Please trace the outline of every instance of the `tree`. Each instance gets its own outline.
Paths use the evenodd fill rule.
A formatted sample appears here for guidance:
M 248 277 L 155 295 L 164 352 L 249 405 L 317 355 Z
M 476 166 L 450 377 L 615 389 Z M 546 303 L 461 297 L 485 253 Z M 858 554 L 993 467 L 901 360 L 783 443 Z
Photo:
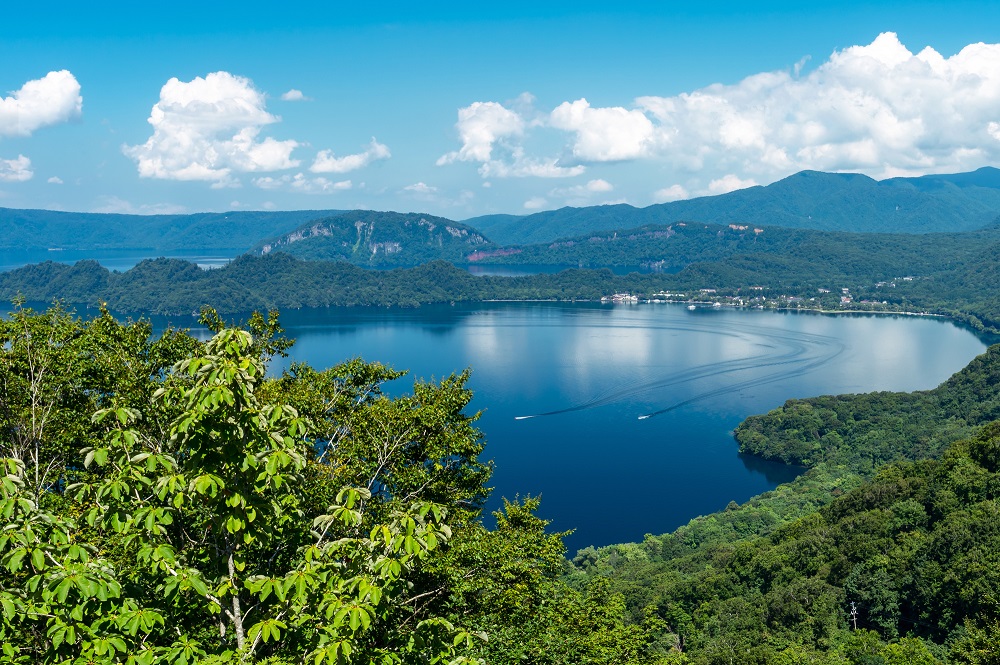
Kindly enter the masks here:
M 363 513 L 372 496 L 366 489 L 341 488 L 327 514 L 303 522 L 304 475 L 312 450 L 304 420 L 288 405 L 261 404 L 255 392 L 264 378 L 264 364 L 249 332 L 224 328 L 204 346 L 204 353 L 181 360 L 154 396 L 149 412 L 175 414 L 167 429 L 148 427 L 141 409 L 116 405 L 99 410 L 93 420 L 104 428 L 94 445 L 81 450 L 88 473 L 68 489 L 100 547 L 76 543 L 78 524 L 44 509 L 26 495 L 22 460 L 6 457 L 1 508 L 9 523 L 0 542 L 0 553 L 6 572 L 0 592 L 6 657 L 11 661 L 54 662 L 77 659 L 104 662 L 195 661 L 210 654 L 247 660 L 269 655 L 323 662 L 468 662 L 457 651 L 477 638 L 439 617 L 421 616 L 403 621 L 410 599 L 407 578 L 451 536 L 443 506 L 418 501 L 368 528 Z

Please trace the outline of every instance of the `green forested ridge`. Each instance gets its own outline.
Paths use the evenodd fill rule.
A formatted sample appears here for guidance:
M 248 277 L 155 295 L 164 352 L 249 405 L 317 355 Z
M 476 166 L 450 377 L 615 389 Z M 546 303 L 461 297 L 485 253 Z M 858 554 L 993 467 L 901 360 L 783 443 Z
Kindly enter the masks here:
M 953 317 L 978 330 L 1000 332 L 1000 273 L 994 258 L 1000 249 L 1000 231 L 923 235 L 849 234 L 773 229 L 762 231 L 703 225 L 674 226 L 672 233 L 664 227 L 642 229 L 620 235 L 630 253 L 650 234 L 669 245 L 677 261 L 695 260 L 678 272 L 616 275 L 607 270 L 576 270 L 520 277 L 476 276 L 440 260 L 414 268 L 372 271 L 343 262 L 299 261 L 279 251 L 262 257 L 242 256 L 221 269 L 206 271 L 182 260 L 150 259 L 121 274 L 109 272 L 92 260 L 70 266 L 48 262 L 0 273 L 0 297 L 10 299 L 20 294 L 32 301 L 63 300 L 91 305 L 101 301 L 118 311 L 185 314 L 210 304 L 225 312 L 344 305 L 412 306 L 439 302 L 548 299 L 559 300 L 590 299 L 621 292 L 652 295 L 666 291 L 685 294 L 684 299 L 703 299 L 702 289 L 715 289 L 713 296 L 744 300 L 767 298 L 766 306 L 791 306 L 818 309 L 874 311 L 924 311 Z M 585 243 L 600 246 L 588 255 L 599 255 L 620 241 Z M 853 301 L 845 306 L 840 302 L 842 289 L 849 288 Z
M 861 174 L 840 174 L 804 171 L 766 186 L 757 186 L 724 194 L 637 208 L 624 204 L 578 208 L 565 208 L 522 216 L 493 215 L 464 220 L 499 243 L 506 244 L 546 243 L 569 236 L 653 224 L 669 224 L 684 220 L 707 223 L 766 225 L 836 231 L 899 233 L 956 232 L 983 228 L 993 224 L 1000 213 L 1000 178 L 997 169 L 986 167 L 971 173 L 890 179 L 879 182 Z
M 155 250 L 200 249 L 221 249 L 245 251 L 264 238 L 275 236 L 293 229 L 308 220 L 329 216 L 338 211 L 233 211 L 221 213 L 146 215 L 70 212 L 0 208 L 0 249 L 51 248 L 92 250 L 97 249 L 143 248 Z
M 341 260 L 363 266 L 378 267 L 412 266 L 438 259 L 459 263 L 478 248 L 489 244 L 488 240 L 472 227 L 446 219 L 425 214 L 366 211 L 358 210 L 314 220 L 278 237 L 261 242 L 254 249 L 254 253 L 263 254 L 279 251 L 304 259 L 317 260 Z
M 962 233 L 908 234 L 834 232 L 768 226 L 726 225 L 681 222 L 670 225 L 650 225 L 561 239 L 550 243 L 508 247 L 482 251 L 474 263 L 515 265 L 520 264 L 568 265 L 581 267 L 634 266 L 665 270 L 677 270 L 698 262 L 721 262 L 736 256 L 750 258 L 760 255 L 773 255 L 791 260 L 814 262 L 832 276 L 848 276 L 853 279 L 890 275 L 925 275 L 953 268 L 981 252 L 984 244 L 1000 242 L 1000 230 L 992 229 Z
M 576 557 L 580 578 L 608 578 L 612 588 L 624 594 L 631 609 L 654 604 L 683 645 L 692 663 L 995 663 L 1000 656 L 997 593 L 1000 588 L 1000 529 L 1000 478 L 996 454 L 1000 446 L 1000 425 L 992 424 L 971 438 L 952 444 L 941 459 L 896 463 L 883 468 L 872 480 L 835 498 L 829 505 L 778 527 L 763 537 L 718 541 L 700 548 L 678 547 L 673 537 L 648 538 L 644 544 L 583 551 Z
M 963 369 L 935 389 L 910 393 L 877 392 L 853 395 L 828 396 L 789 400 L 782 406 L 766 414 L 747 418 L 734 432 L 742 451 L 770 459 L 808 466 L 826 463 L 846 466 L 857 472 L 867 473 L 887 462 L 935 457 L 953 441 L 970 436 L 976 427 L 1000 419 L 1000 345 L 994 345 Z
M 85 323 L 57 309 L 40 314 L 18 307 L 0 326 L 0 563 L 0 663 L 58 663 L 257 663 L 401 663 L 670 663 L 662 621 L 653 614 L 641 623 L 628 622 L 624 600 L 599 579 L 579 591 L 558 579 L 566 565 L 560 534 L 547 533 L 535 499 L 507 502 L 491 531 L 478 521 L 492 468 L 480 458 L 483 447 L 464 374 L 413 386 L 412 392 L 390 400 L 381 389 L 402 374 L 356 358 L 321 372 L 299 363 L 276 379 L 265 378 L 267 360 L 286 349 L 275 317 L 252 316 L 247 329 L 224 328 L 210 311 L 203 319 L 217 334 L 204 344 L 176 330 L 152 339 L 148 323 L 119 323 L 105 312 Z

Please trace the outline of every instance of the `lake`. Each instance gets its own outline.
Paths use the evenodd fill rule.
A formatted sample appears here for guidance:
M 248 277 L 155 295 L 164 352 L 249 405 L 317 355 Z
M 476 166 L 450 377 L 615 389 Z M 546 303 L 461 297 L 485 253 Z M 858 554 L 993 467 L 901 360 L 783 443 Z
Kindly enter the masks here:
M 96 261 L 111 271 L 125 272 L 144 260 L 162 257 L 187 260 L 206 270 L 221 267 L 245 252 L 240 249 L 220 249 L 210 250 L 202 249 L 157 251 L 145 248 L 90 250 L 24 248 L 26 249 L 0 249 L 0 273 L 27 265 L 49 261 L 70 264 L 87 259 Z M 557 273 L 578 266 L 564 265 L 545 265 L 539 264 L 511 265 L 470 264 L 461 266 L 473 275 L 518 276 Z M 651 269 L 641 266 L 614 266 L 609 268 L 616 274 L 623 275 L 633 272 L 650 273 Z
M 987 348 L 972 332 L 941 319 L 904 316 L 854 316 L 687 307 L 664 304 L 617 305 L 536 303 L 487 303 L 410 309 L 339 309 L 287 312 L 281 317 L 289 335 L 297 339 L 289 357 L 322 368 L 356 355 L 411 370 L 403 388 L 415 378 L 442 377 L 471 366 L 474 406 L 484 412 L 479 424 L 487 439 L 485 457 L 496 461 L 491 508 L 500 505 L 500 498 L 542 494 L 540 514 L 557 530 L 577 530 L 566 541 L 571 553 L 583 546 L 642 540 L 644 533 L 667 533 L 695 516 L 721 510 L 733 499 L 740 503 L 795 477 L 801 469 L 739 455 L 731 431 L 748 415 L 765 412 L 792 398 L 834 393 L 926 389 L 936 386 Z
M 685 307 L 668 304 L 606 305 L 594 303 L 486 303 L 409 309 L 345 308 L 283 312 L 282 323 L 295 342 L 288 359 L 279 359 L 271 369 L 276 373 L 296 359 L 322 369 L 355 355 L 411 371 L 388 392 L 406 392 L 414 378 L 439 378 L 472 367 L 473 406 L 484 412 L 478 424 L 487 439 L 485 457 L 496 463 L 490 509 L 501 505 L 501 498 L 542 494 L 540 513 L 555 530 L 576 530 L 566 540 L 570 553 L 585 546 L 642 540 L 644 533 L 667 533 L 696 516 L 723 509 L 732 500 L 740 503 L 797 476 L 803 470 L 739 454 L 731 431 L 748 415 L 766 412 L 790 398 L 836 393 L 928 389 L 939 384 L 987 348 L 985 343 L 969 331 L 937 317 L 842 315 Z M 192 327 L 191 317 L 174 317 L 172 324 Z M 169 319 L 154 316 L 153 324 L 162 330 Z
M 47 261 L 70 264 L 87 259 L 96 260 L 108 270 L 124 272 L 146 259 L 163 257 L 187 260 L 207 269 L 221 267 L 240 254 L 243 250 L 229 249 L 207 250 L 206 249 L 157 251 L 146 249 L 75 250 L 54 248 L 50 249 L 29 248 L 24 249 L 0 249 L 0 272 L 11 270 L 25 265 Z

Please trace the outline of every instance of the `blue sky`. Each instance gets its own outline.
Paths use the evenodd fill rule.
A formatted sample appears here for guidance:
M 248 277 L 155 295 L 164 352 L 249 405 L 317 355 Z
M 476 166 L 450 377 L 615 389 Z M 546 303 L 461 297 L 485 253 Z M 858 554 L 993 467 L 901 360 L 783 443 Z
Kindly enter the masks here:
M 416 209 L 457 219 L 495 212 L 522 214 L 542 209 L 623 201 L 639 206 L 771 182 L 803 168 L 864 172 L 876 177 L 966 170 L 1000 161 L 1000 5 L 986 2 L 696 3 L 505 2 L 490 6 L 407 3 L 346 7 L 246 2 L 229 4 L 181 1 L 163 5 L 105 2 L 97 10 L 77 3 L 5 6 L 0 24 L 0 206 L 139 213 L 240 209 Z

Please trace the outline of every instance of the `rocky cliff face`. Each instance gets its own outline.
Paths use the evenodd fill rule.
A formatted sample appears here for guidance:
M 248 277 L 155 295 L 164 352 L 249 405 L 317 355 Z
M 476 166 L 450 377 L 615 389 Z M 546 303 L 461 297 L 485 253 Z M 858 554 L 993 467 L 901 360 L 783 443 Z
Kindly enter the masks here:
M 471 227 L 443 218 L 413 213 L 378 212 L 374 211 L 353 211 L 349 213 L 310 222 L 287 234 L 260 244 L 254 252 L 261 255 L 281 251 L 304 259 L 343 260 L 360 265 L 375 266 L 391 266 L 414 265 L 436 259 L 463 262 L 465 255 L 491 245 L 487 238 Z

